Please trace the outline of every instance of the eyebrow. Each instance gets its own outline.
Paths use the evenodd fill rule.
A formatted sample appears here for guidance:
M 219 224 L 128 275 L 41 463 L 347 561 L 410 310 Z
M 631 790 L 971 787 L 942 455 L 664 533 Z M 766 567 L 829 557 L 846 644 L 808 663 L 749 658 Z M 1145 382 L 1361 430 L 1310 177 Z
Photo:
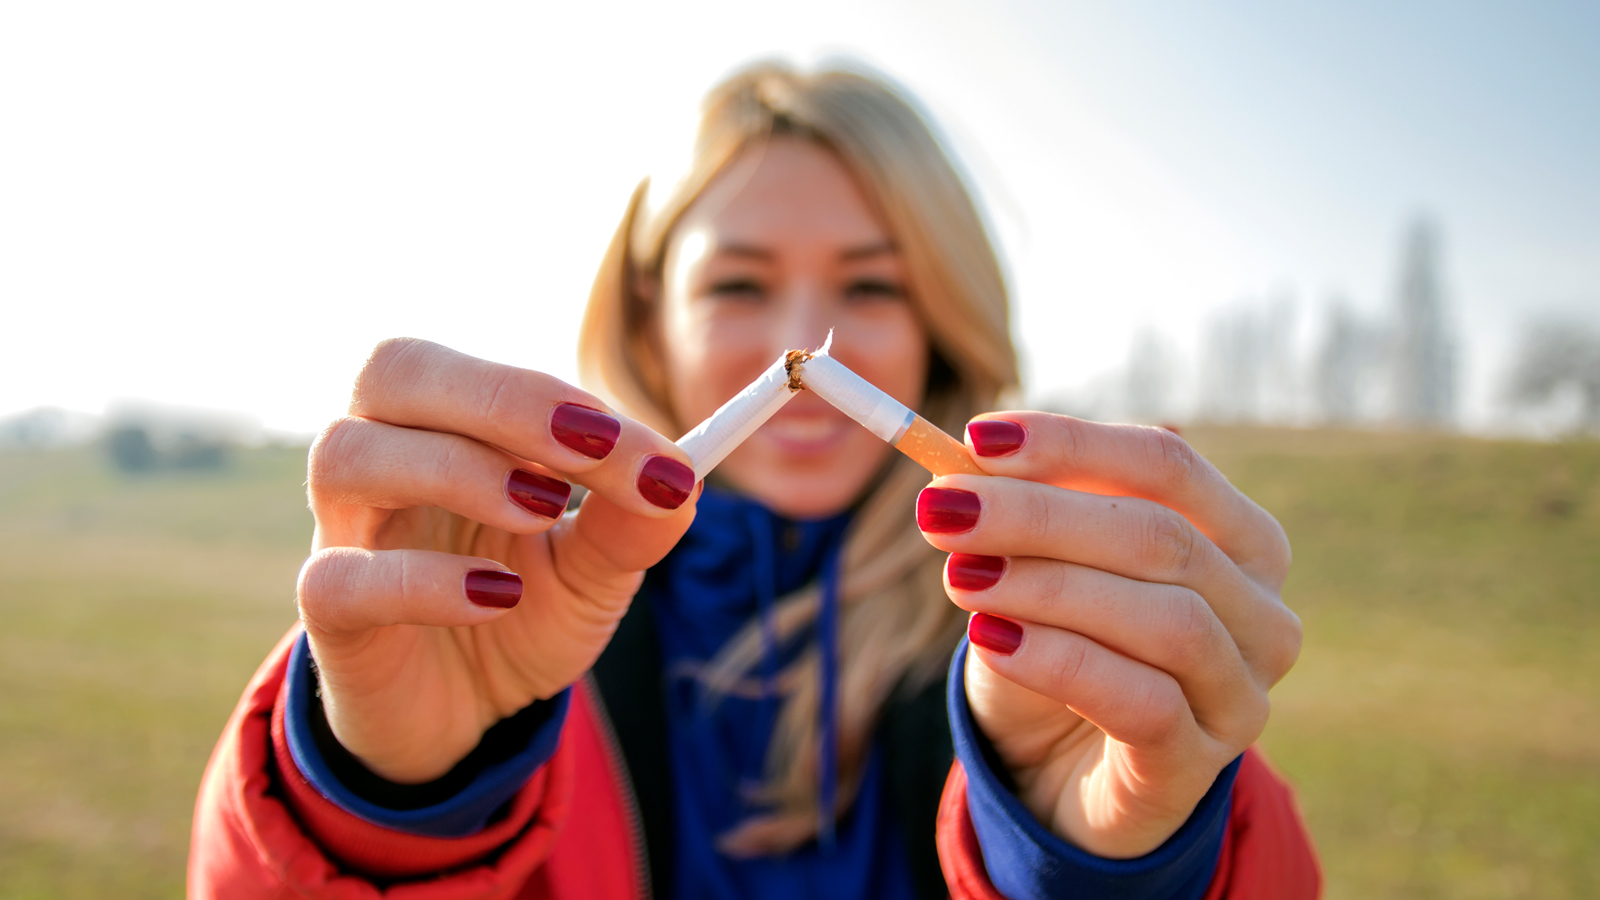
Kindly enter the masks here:
M 897 248 L 893 242 L 885 240 L 848 249 L 840 254 L 841 261 L 856 261 L 897 253 Z
M 718 244 L 713 254 L 720 256 L 724 255 L 737 257 L 752 258 L 767 261 L 771 261 L 774 257 L 773 251 L 754 245 L 732 243 Z
M 858 261 L 885 255 L 897 253 L 898 249 L 892 241 L 885 240 L 849 248 L 840 253 L 840 260 L 848 262 Z M 773 251 L 757 245 L 734 243 L 727 243 L 716 246 L 715 255 L 721 255 L 770 261 L 776 257 Z

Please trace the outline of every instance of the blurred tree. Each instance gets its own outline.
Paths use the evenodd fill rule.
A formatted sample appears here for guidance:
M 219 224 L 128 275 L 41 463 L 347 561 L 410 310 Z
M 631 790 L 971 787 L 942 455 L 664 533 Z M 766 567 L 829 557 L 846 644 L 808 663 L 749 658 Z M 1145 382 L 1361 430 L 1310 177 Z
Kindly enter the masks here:
M 1321 346 L 1312 362 L 1311 385 L 1318 414 L 1324 421 L 1335 424 L 1348 424 L 1373 418 L 1375 413 L 1373 398 L 1375 383 L 1385 357 L 1385 337 L 1380 326 L 1363 321 L 1343 297 L 1335 297 L 1328 305 Z
M 1288 422 L 1297 419 L 1300 405 L 1294 341 L 1295 307 L 1293 296 L 1285 292 L 1266 304 L 1243 302 L 1220 312 L 1210 320 L 1202 349 L 1199 409 L 1202 418 L 1217 422 Z
M 1510 376 L 1507 393 L 1513 404 L 1530 406 L 1551 403 L 1563 390 L 1575 392 L 1580 402 L 1574 431 L 1600 431 L 1600 333 L 1580 322 L 1546 321 L 1533 325 L 1525 332 L 1515 365 Z
M 1258 328 L 1262 370 L 1260 384 L 1261 405 L 1260 420 L 1274 423 L 1287 424 L 1302 420 L 1304 408 L 1295 336 L 1298 314 L 1295 296 L 1286 286 L 1275 290 L 1265 306 L 1258 312 Z
M 172 466 L 176 468 L 198 470 L 224 468 L 229 462 L 229 446 L 221 441 L 197 435 L 185 433 L 178 436 L 169 454 Z
M 1394 415 L 1403 423 L 1432 427 L 1449 427 L 1455 422 L 1456 384 L 1455 344 L 1449 332 L 1439 269 L 1439 240 L 1436 226 L 1424 216 L 1414 220 L 1405 237 L 1398 303 L 1398 316 L 1394 364 Z
M 1134 421 L 1149 423 L 1160 423 L 1171 419 L 1174 414 L 1174 390 L 1179 370 L 1175 352 L 1154 329 L 1145 328 L 1136 337 L 1128 358 L 1125 397 L 1127 414 Z
M 1254 307 L 1242 304 L 1219 312 L 1209 322 L 1203 347 L 1200 377 L 1200 413 L 1203 418 L 1215 422 L 1236 422 L 1259 420 L 1262 371 L 1265 356 L 1263 331 Z
M 146 472 L 156 467 L 157 455 L 147 430 L 139 426 L 122 426 L 110 430 L 107 436 L 110 455 L 116 467 L 126 472 Z

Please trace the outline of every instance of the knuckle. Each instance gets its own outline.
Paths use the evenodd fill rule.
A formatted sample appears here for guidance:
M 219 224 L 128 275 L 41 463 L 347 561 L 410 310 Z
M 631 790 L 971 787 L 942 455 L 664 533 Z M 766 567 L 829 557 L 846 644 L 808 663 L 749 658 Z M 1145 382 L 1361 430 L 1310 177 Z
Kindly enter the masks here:
M 341 468 L 348 465 L 359 438 L 357 433 L 363 420 L 352 416 L 345 416 L 335 420 L 320 432 L 312 444 L 308 453 L 307 479 L 309 488 L 313 494 L 338 481 L 337 475 Z
M 1070 468 L 1075 467 L 1082 462 L 1087 438 L 1086 430 L 1089 424 L 1074 417 L 1062 415 L 1054 415 L 1050 418 L 1054 425 L 1055 439 L 1054 443 L 1056 460 L 1059 465 Z
M 1066 646 L 1051 656 L 1046 671 L 1052 683 L 1060 685 L 1069 685 L 1075 682 L 1081 673 L 1088 657 L 1088 649 L 1086 643 L 1081 639 L 1066 642 Z
M 1292 547 L 1286 531 L 1277 520 L 1269 515 L 1270 520 L 1273 527 L 1271 561 L 1271 568 L 1280 584 L 1286 579 L 1293 559 Z
M 1271 714 L 1271 702 L 1266 690 L 1249 690 L 1235 697 L 1225 716 L 1215 729 L 1208 729 L 1210 735 L 1236 751 L 1242 750 L 1254 742 L 1265 730 Z
M 502 414 L 527 407 L 519 400 L 520 392 L 516 389 L 520 384 L 518 370 L 505 366 L 491 366 L 485 376 L 486 382 L 480 396 L 485 397 L 480 414 L 485 421 L 497 421 Z
M 1164 428 L 1151 427 L 1144 430 L 1149 447 L 1148 454 L 1160 481 L 1172 487 L 1176 487 L 1188 483 L 1202 463 L 1199 455 L 1182 437 Z
M 1025 532 L 1033 541 L 1039 542 L 1048 541 L 1053 534 L 1053 513 L 1051 499 L 1043 489 L 1031 488 L 1021 492 L 1024 499 L 1022 506 L 1022 514 Z
M 1059 605 L 1066 602 L 1071 583 L 1070 573 L 1067 565 L 1059 562 L 1053 562 L 1047 565 L 1047 573 L 1042 585 L 1042 596 L 1046 603 L 1053 605 Z
M 1174 681 L 1167 679 L 1153 683 L 1143 690 L 1134 707 L 1140 711 L 1136 719 L 1141 742 L 1150 745 L 1166 745 L 1178 741 L 1191 719 L 1186 699 Z
M 428 474 L 434 486 L 438 487 L 467 484 L 482 476 L 473 464 L 474 460 L 464 441 L 449 439 L 445 439 L 428 467 Z
M 1198 536 L 1193 527 L 1179 516 L 1163 508 L 1149 510 L 1142 525 L 1142 552 L 1146 562 L 1161 572 L 1175 579 L 1188 574 L 1195 564 L 1198 551 Z
M 435 345 L 417 338 L 400 337 L 381 340 L 369 354 L 358 375 L 352 394 L 350 408 L 353 413 L 370 407 L 384 386 L 390 384 L 412 366 L 417 358 L 428 353 Z
M 345 593 L 351 578 L 351 568 L 349 554 L 346 548 L 327 548 L 311 555 L 302 566 L 297 581 L 297 601 L 302 619 L 309 624 L 322 623 L 332 612 L 332 601 Z
M 1281 620 L 1278 637 L 1274 644 L 1274 652 L 1269 662 L 1270 668 L 1269 673 L 1273 684 L 1285 677 L 1297 662 L 1303 645 L 1303 626 L 1300 617 L 1286 607 L 1281 607 Z
M 370 594 L 375 585 L 383 581 L 383 562 L 371 553 L 354 547 L 329 547 L 311 555 L 301 569 L 297 583 L 297 603 L 302 621 L 308 626 L 326 632 L 335 632 L 359 627 L 359 609 L 364 594 Z
M 1271 716 L 1271 700 L 1266 690 L 1251 693 L 1243 705 L 1238 731 L 1234 744 L 1241 749 L 1254 742 L 1265 730 Z
M 1180 671 L 1191 672 L 1207 669 L 1214 663 L 1213 656 L 1218 623 L 1203 597 L 1193 590 L 1182 587 L 1174 587 L 1175 600 L 1168 605 L 1167 620 L 1164 624 L 1168 635 L 1169 649 L 1174 667 Z

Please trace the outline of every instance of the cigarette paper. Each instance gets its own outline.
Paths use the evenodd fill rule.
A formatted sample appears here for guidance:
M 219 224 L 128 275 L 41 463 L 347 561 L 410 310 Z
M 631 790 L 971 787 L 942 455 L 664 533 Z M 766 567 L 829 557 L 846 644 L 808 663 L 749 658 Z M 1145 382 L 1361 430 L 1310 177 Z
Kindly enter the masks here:
M 677 441 L 677 445 L 688 455 L 693 465 L 695 480 L 701 480 L 725 458 L 794 396 L 795 390 L 790 387 L 786 353 L 755 380 L 723 405 L 709 417 Z
M 985 474 L 972 460 L 964 445 L 843 365 L 829 355 L 832 332 L 820 351 L 803 362 L 801 379 L 805 388 L 812 391 L 937 476 L 956 474 Z

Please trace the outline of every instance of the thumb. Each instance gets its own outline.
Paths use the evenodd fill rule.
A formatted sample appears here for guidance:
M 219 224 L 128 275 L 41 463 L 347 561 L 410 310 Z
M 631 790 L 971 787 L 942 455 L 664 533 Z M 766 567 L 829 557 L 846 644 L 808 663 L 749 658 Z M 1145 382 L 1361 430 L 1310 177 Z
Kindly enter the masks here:
M 697 483 L 688 500 L 669 516 L 660 518 L 639 515 L 594 492 L 588 494 L 575 514 L 566 516 L 548 532 L 556 574 L 568 588 L 581 595 L 600 597 L 621 595 L 623 602 L 629 600 L 637 589 L 641 573 L 661 560 L 681 538 L 693 520 L 703 485 Z

